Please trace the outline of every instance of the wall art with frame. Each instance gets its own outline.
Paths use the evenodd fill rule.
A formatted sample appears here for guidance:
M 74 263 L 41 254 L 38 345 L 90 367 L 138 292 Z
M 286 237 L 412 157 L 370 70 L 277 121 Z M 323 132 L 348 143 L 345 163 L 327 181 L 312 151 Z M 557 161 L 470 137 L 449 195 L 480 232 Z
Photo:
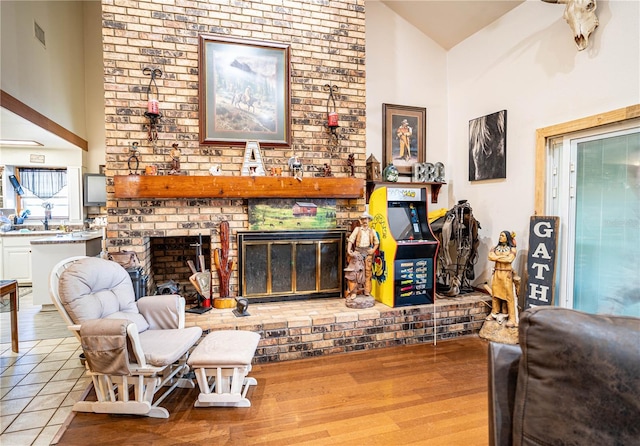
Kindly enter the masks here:
M 383 168 L 392 163 L 401 175 L 411 175 L 413 164 L 426 162 L 426 108 L 389 104 L 383 104 L 383 141 L 382 164 Z
M 506 178 L 506 140 L 507 110 L 497 112 L 474 119 L 469 122 L 469 181 L 474 181 Z
M 229 38 L 207 35 L 200 35 L 199 44 L 199 97 L 200 143 L 214 145 L 244 145 L 249 140 L 258 141 L 261 145 L 282 146 L 289 146 L 291 141 L 290 114 L 290 48 L 286 44 Z

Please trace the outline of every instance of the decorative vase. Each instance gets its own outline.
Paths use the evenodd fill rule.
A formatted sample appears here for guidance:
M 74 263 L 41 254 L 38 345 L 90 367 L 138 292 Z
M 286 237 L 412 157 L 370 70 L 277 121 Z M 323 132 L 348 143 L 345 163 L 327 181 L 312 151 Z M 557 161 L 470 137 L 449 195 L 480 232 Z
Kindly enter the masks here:
M 389 163 L 383 172 L 383 177 L 384 181 L 391 182 L 397 182 L 399 178 L 399 172 L 397 168 L 391 163 Z

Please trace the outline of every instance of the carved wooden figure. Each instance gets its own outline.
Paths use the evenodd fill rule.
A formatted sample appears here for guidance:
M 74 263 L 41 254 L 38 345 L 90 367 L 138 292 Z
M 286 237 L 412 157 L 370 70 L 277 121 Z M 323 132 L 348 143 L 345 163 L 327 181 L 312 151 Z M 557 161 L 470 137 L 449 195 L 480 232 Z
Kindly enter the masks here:
M 492 279 L 491 291 L 492 299 L 492 310 L 486 320 L 502 320 L 501 315 L 507 314 L 507 327 L 516 327 L 518 324 L 517 305 L 516 294 L 519 287 L 520 278 L 513 269 L 512 264 L 516 256 L 516 250 L 515 235 L 509 231 L 501 231 L 499 238 L 499 244 L 491 249 L 488 256 L 489 260 L 495 262 Z
M 229 223 L 223 220 L 220 224 L 220 238 L 221 248 L 214 248 L 214 263 L 219 276 L 220 284 L 220 298 L 228 298 L 230 294 L 229 285 L 229 281 L 234 265 L 234 261 L 229 258 Z

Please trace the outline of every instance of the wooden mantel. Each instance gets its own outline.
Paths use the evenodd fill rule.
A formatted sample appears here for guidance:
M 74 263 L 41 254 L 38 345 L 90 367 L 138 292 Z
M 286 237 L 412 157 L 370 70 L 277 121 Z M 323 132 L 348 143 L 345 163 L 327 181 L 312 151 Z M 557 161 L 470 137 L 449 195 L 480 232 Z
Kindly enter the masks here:
M 304 177 L 300 182 L 292 177 L 258 176 L 155 176 L 133 175 L 114 176 L 115 198 L 134 199 L 217 198 L 363 198 L 365 193 L 365 180 L 351 177 L 346 178 L 324 177 Z

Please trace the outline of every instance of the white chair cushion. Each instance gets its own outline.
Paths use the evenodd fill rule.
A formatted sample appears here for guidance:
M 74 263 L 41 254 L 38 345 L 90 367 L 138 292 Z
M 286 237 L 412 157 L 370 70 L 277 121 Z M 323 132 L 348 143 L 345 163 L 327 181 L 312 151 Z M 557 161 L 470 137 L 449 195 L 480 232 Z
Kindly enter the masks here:
M 146 319 L 151 329 L 165 329 L 184 328 L 185 299 L 178 295 L 155 295 L 140 298 L 137 302 L 137 306 L 140 313 Z
M 254 332 L 241 330 L 221 330 L 210 333 L 199 343 L 190 356 L 187 363 L 194 368 L 222 366 L 229 365 L 250 365 L 254 355 L 260 339 L 260 335 Z
M 88 257 L 79 260 L 71 265 L 61 275 L 59 281 L 59 293 L 60 299 L 71 319 L 77 324 L 89 319 L 100 319 L 118 312 L 139 314 L 135 300 L 135 295 L 130 277 L 126 270 L 116 263 L 112 261 L 92 257 Z M 139 325 L 138 329 L 143 330 Z
M 190 327 L 181 329 L 171 329 L 149 330 L 139 334 L 140 343 L 144 352 L 145 359 L 150 365 L 158 367 L 169 365 L 176 361 L 187 352 L 192 345 L 201 337 L 202 331 L 200 327 Z
M 150 328 L 149 324 L 142 314 L 138 313 L 128 312 L 122 312 L 118 311 L 107 316 L 106 319 L 125 319 L 135 324 L 139 333 L 141 333 Z

